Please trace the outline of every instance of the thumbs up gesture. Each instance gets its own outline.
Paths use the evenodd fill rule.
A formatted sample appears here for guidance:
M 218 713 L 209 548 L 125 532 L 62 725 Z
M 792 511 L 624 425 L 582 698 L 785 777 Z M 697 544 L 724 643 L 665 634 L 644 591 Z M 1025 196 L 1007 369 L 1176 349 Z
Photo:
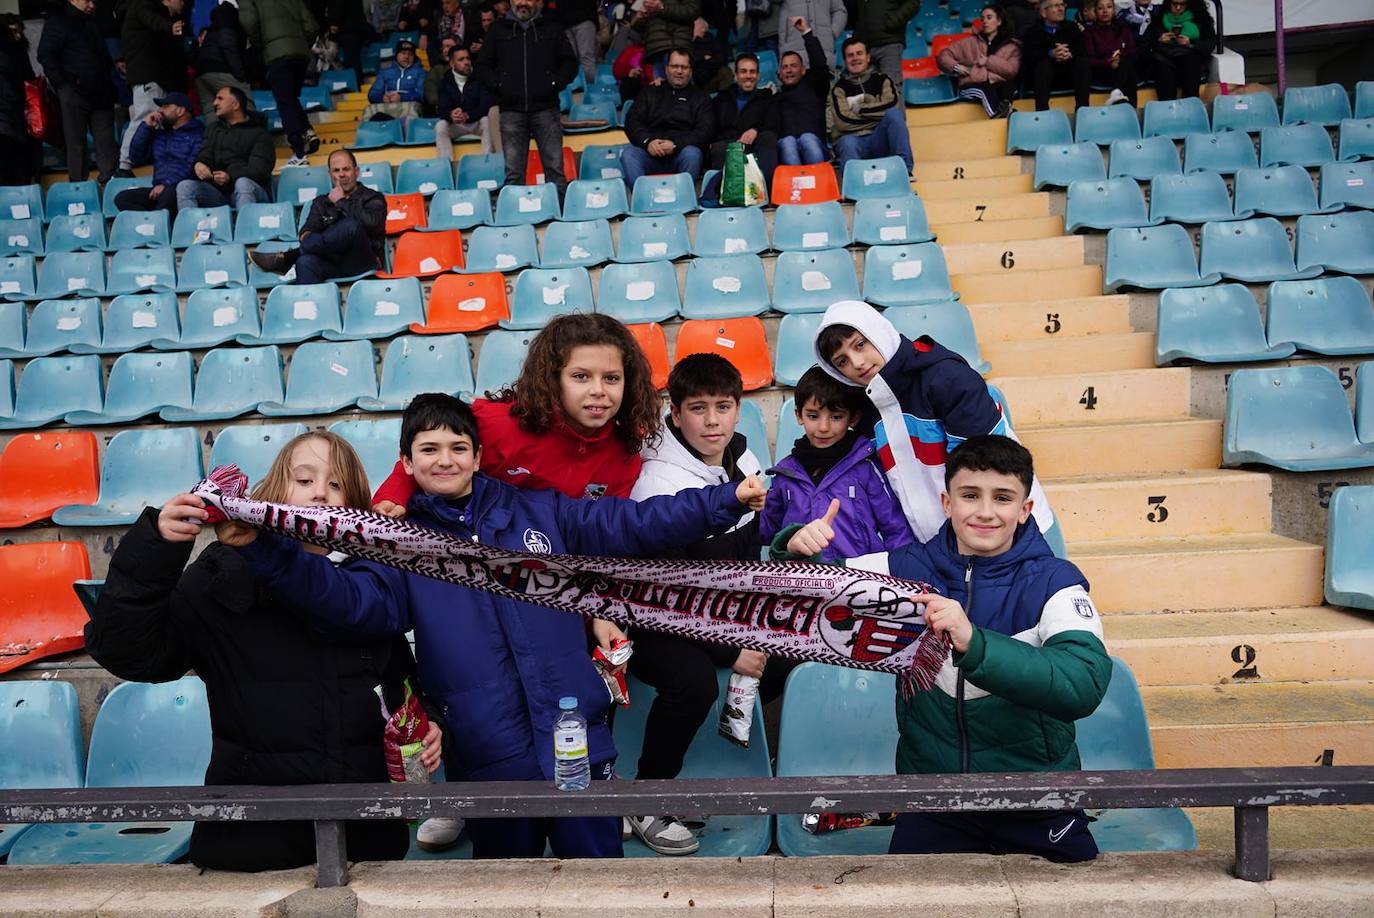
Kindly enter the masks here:
M 809 557 L 819 554 L 826 549 L 834 538 L 833 523 L 840 511 L 841 501 L 837 498 L 832 500 L 824 516 L 805 525 L 792 536 L 788 543 L 787 549 L 789 553 Z
M 757 475 L 751 475 L 738 484 L 736 496 L 740 503 L 747 505 L 753 512 L 761 512 L 764 506 L 767 489 L 762 479 Z

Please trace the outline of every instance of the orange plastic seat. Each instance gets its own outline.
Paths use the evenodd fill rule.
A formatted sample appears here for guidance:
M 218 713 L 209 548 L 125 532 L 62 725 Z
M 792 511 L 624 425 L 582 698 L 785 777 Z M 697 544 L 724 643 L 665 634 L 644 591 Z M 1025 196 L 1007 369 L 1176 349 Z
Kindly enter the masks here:
M 541 161 L 537 149 L 532 149 L 528 152 L 525 185 L 543 184 L 545 180 Z M 563 149 L 563 169 L 565 179 L 570 182 L 579 177 L 574 152 L 566 145 Z
M 932 55 L 921 58 L 902 60 L 903 79 L 921 79 L 935 77 L 941 75 L 932 45 Z M 952 36 L 936 36 L 936 41 L 942 38 L 948 38 Z
M 685 321 L 679 329 L 674 357 L 674 363 L 693 353 L 713 353 L 725 357 L 740 371 L 745 390 L 753 390 L 770 385 L 773 377 L 769 350 L 764 324 L 757 316 L 716 320 L 697 319 Z
M 413 229 L 426 227 L 427 223 L 427 215 L 424 195 L 417 193 L 385 196 L 387 209 L 386 234 L 393 235 Z
M 930 51 L 930 58 L 933 62 L 944 49 L 950 45 L 967 38 L 972 37 L 973 32 L 962 32 L 962 33 L 938 35 L 933 37 L 929 43 Z M 928 76 L 937 74 L 925 74 Z
M 657 323 L 627 325 L 627 328 L 635 339 L 648 360 L 652 371 L 651 377 L 653 386 L 660 391 L 666 389 L 669 370 L 669 362 L 665 335 L 661 326 Z
M 775 168 L 771 184 L 773 204 L 809 204 L 840 200 L 840 193 L 833 166 L 826 163 L 809 165 L 780 165 Z
M 15 528 L 48 519 L 55 509 L 69 504 L 96 504 L 99 493 L 99 457 L 96 436 L 89 432 L 17 433 L 0 454 L 0 528 Z
M 465 275 L 445 274 L 437 278 L 431 290 L 425 324 L 411 324 L 410 331 L 421 334 L 441 334 L 476 331 L 497 326 L 498 322 L 511 318 L 505 277 L 498 272 Z
M 0 592 L 0 673 L 5 673 L 36 660 L 81 649 L 84 645 L 83 630 L 88 617 L 73 587 L 73 581 L 89 579 L 91 574 L 88 556 L 83 543 L 73 542 L 24 543 L 0 547 L 0 581 L 6 585 Z
M 458 229 L 433 232 L 410 231 L 404 234 L 398 240 L 392 258 L 392 271 L 377 272 L 380 278 L 426 277 L 462 268 L 464 264 L 462 234 Z

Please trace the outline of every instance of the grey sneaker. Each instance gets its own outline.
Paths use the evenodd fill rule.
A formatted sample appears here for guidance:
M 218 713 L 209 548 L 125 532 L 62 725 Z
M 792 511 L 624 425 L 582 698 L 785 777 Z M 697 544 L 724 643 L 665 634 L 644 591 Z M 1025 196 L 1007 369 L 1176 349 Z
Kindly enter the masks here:
M 438 852 L 446 850 L 456 845 L 464 827 L 464 820 L 460 818 L 446 818 L 436 817 L 428 819 L 421 823 L 417 830 L 417 846 L 422 850 L 429 852 Z
M 665 855 L 684 855 L 694 853 L 701 847 L 699 841 L 692 832 L 675 817 L 667 816 L 650 816 L 648 817 L 628 817 L 632 830 L 646 846 L 657 853 Z

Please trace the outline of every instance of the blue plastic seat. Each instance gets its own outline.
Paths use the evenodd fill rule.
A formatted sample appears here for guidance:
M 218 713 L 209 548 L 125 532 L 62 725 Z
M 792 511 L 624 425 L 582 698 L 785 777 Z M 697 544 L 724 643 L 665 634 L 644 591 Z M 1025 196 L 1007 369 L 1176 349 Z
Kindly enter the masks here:
M 793 313 L 784 316 L 778 326 L 774 368 L 775 381 L 780 385 L 795 386 L 800 378 L 815 362 L 812 346 L 823 315 L 814 313 Z M 787 455 L 789 444 L 783 442 L 780 435 L 778 442 L 780 454 Z
M 401 161 L 397 169 L 395 185 L 397 194 L 406 194 L 419 193 L 425 196 L 429 196 L 440 190 L 456 188 L 452 161 L 442 158 L 435 158 L 409 159 Z
M 479 226 L 473 229 L 467 239 L 468 243 L 464 266 L 459 273 L 511 272 L 538 263 L 536 233 L 532 224 L 509 227 Z
M 491 223 L 493 217 L 489 192 L 475 189 L 454 189 L 437 191 L 430 202 L 427 226 L 420 229 L 427 231 L 464 230 Z
M 463 334 L 446 335 L 400 336 L 389 342 L 383 360 L 380 386 L 376 398 L 365 396 L 358 399 L 358 407 L 367 411 L 399 411 L 404 409 L 416 395 L 427 392 L 444 392 L 468 400 L 472 398 L 475 389 L 468 340 Z
M 151 343 L 158 349 L 198 349 L 214 347 L 231 340 L 253 338 L 259 333 L 261 326 L 259 303 L 256 290 L 250 287 L 203 289 L 195 291 L 187 298 L 182 327 L 179 338 L 158 338 Z
M 1258 463 L 1292 471 L 1308 471 L 1374 467 L 1374 445 L 1358 441 L 1347 395 L 1335 373 L 1326 367 L 1308 364 L 1295 366 L 1236 370 L 1232 373 L 1227 390 L 1223 464 L 1229 466 Z
M 102 332 L 102 316 L 99 299 L 94 297 L 68 300 L 44 300 L 35 305 L 29 315 L 23 348 L 19 351 L 0 350 L 0 357 L 40 357 L 66 350 L 73 350 L 72 345 L 83 345 L 92 349 L 100 343 Z M 21 304 L 12 304 L 22 310 Z
M 167 211 L 127 211 L 121 212 L 115 217 L 109 233 L 108 248 L 112 251 L 133 248 L 170 246 L 170 221 Z
M 1225 182 L 1218 173 L 1206 172 L 1189 175 L 1172 175 L 1158 176 L 1150 181 L 1150 222 L 1156 224 L 1168 221 L 1186 224 L 1199 224 L 1211 221 L 1230 220 L 1242 214 L 1233 214 L 1232 204 Z
M 629 144 L 615 144 L 613 145 L 589 145 L 582 151 L 579 163 L 578 176 L 579 180 L 604 181 L 623 181 L 624 172 L 620 162 L 620 154 Z
M 45 256 L 39 270 L 37 296 L 43 299 L 70 296 L 100 296 L 106 293 L 106 272 L 105 257 L 102 252 L 65 252 Z
M 952 81 L 947 77 L 941 75 L 927 78 L 905 79 L 903 85 L 903 96 L 905 104 L 911 106 L 937 105 L 953 102 L 956 97 Z
M 99 187 L 96 181 L 85 181 L 71 182 L 57 182 L 48 188 L 44 212 L 46 220 L 51 221 L 58 215 L 76 216 L 86 214 L 97 215 L 103 213 L 99 195 Z
M 244 246 L 240 244 L 200 245 L 189 248 L 183 254 L 178 275 L 178 289 L 182 292 L 190 292 L 205 287 L 248 285 L 247 258 Z
M 1206 108 L 1200 99 L 1195 97 L 1147 102 L 1144 107 L 1142 134 L 1144 138 L 1161 137 L 1180 139 L 1190 134 L 1211 132 Z
M 1341 122 L 1338 131 L 1338 155 L 1340 160 L 1345 161 L 1374 158 L 1374 117 L 1358 119 L 1348 119 Z
M 853 241 L 866 245 L 919 243 L 931 241 L 936 237 L 930 228 L 924 206 L 919 198 L 913 193 L 891 197 L 861 199 L 854 205 Z
M 990 370 L 990 365 L 982 359 L 971 317 L 966 307 L 957 301 L 919 306 L 908 306 L 889 309 L 883 314 L 901 333 L 914 340 L 924 335 L 928 335 L 944 346 L 960 354 L 971 367 L 984 375 Z
M 848 246 L 851 237 L 842 206 L 838 201 L 826 201 L 813 204 L 781 205 L 775 210 L 773 230 L 773 247 L 780 251 L 815 250 Z
M 1156 227 L 1116 228 L 1108 231 L 1105 277 L 1105 290 L 1113 293 L 1128 287 L 1151 289 L 1204 286 L 1216 283 L 1220 278 L 1219 274 L 1200 275 L 1192 240 L 1184 228 L 1176 224 L 1164 224 Z
M 688 173 L 674 173 L 665 175 L 643 175 L 636 180 L 631 196 L 630 213 L 636 215 L 685 214 L 698 209 L 696 193 L 692 178 Z
M 333 109 L 331 89 L 327 83 L 328 73 L 319 75 L 321 82 L 314 86 L 302 86 L 299 96 L 302 107 L 307 111 L 314 111 L 321 110 L 328 111 Z
M 634 216 L 626 218 L 620 223 L 618 245 L 615 261 L 623 263 L 630 263 L 677 259 L 689 255 L 689 235 L 685 217 L 680 214 L 666 214 L 658 216 Z
M 1274 127 L 1280 125 L 1278 109 L 1273 97 L 1265 92 L 1244 94 L 1219 95 L 1212 101 L 1212 131 L 1217 132 L 1257 132 L 1266 127 Z
M 44 210 L 42 200 L 41 187 L 37 184 L 16 186 L 0 186 L 0 217 L 13 220 L 44 219 Z
M 769 248 L 767 228 L 762 207 L 737 208 L 733 207 L 704 209 L 698 217 L 693 253 L 697 256 L 711 256 L 741 254 L 757 254 Z
M 101 466 L 100 492 L 96 503 L 91 505 L 71 505 L 57 509 L 52 516 L 54 524 L 61 526 L 115 526 L 132 524 L 147 506 L 160 506 L 177 493 L 184 491 L 204 477 L 198 432 L 193 427 L 123 430 L 116 434 L 106 446 Z
M 1354 278 L 1336 276 L 1308 280 L 1273 283 L 1269 286 L 1266 315 L 1266 331 L 1271 344 L 1288 344 L 1301 350 L 1328 355 L 1374 354 L 1374 307 L 1362 283 Z
M 369 480 L 375 487 L 385 480 L 395 466 L 399 456 L 400 417 L 394 418 L 349 420 L 335 422 L 328 429 L 347 440 L 359 455 Z
M 339 286 L 332 281 L 310 285 L 282 284 L 269 291 L 264 306 L 261 330 L 257 334 L 240 336 L 237 341 L 242 344 L 290 344 L 321 336 L 327 330 L 338 332 L 342 327 Z
M 570 182 L 565 196 L 562 219 L 569 221 L 583 221 L 597 219 L 612 219 L 624 215 L 628 209 L 628 201 L 623 181 L 616 179 L 581 179 Z
M 81 251 L 103 251 L 106 247 L 104 217 L 98 212 L 74 216 L 58 215 L 48 226 L 45 249 L 48 254 Z
M 395 190 L 391 164 L 384 161 L 372 163 L 359 164 L 359 183 L 383 194 L 393 194 Z
M 251 99 L 252 107 L 260 113 L 272 111 L 276 111 L 278 107 L 274 96 L 270 90 L 263 89 L 251 91 Z
M 466 153 L 457 160 L 456 173 L 456 188 L 467 190 L 480 190 L 493 191 L 504 182 L 504 160 L 501 153 L 481 154 Z
M 168 292 L 177 290 L 175 252 L 169 245 L 155 248 L 125 249 L 115 252 L 111 260 L 107 293 L 116 295 L 131 294 L 147 291 L 158 292 Z
M 172 245 L 178 249 L 201 243 L 226 244 L 234 241 L 233 218 L 228 204 L 214 207 L 197 207 L 180 210 L 177 214 L 172 230 Z
M 371 339 L 388 337 L 404 330 L 413 323 L 424 324 L 423 294 L 419 280 L 413 277 L 391 279 L 371 279 L 355 281 L 349 287 L 341 330 L 323 329 L 323 337 L 332 340 Z
M 266 416 L 287 416 L 334 413 L 355 406 L 361 398 L 377 398 L 376 355 L 370 342 L 358 340 L 341 342 L 311 341 L 298 346 L 288 367 L 285 397 L 283 401 L 266 401 L 258 405 L 258 412 Z
M 1374 609 L 1374 496 L 1374 486 L 1347 486 L 1336 488 L 1330 502 L 1325 559 L 1324 596 L 1328 604 L 1352 608 Z
M 1189 173 L 1208 171 L 1224 174 L 1230 174 L 1244 168 L 1255 168 L 1258 162 L 1253 141 L 1247 133 L 1235 131 L 1209 134 L 1190 134 L 1184 140 L 1184 172 Z
M 275 346 L 257 348 L 217 348 L 209 351 L 202 360 L 196 375 L 194 397 L 191 409 L 170 408 L 159 412 L 165 421 L 176 422 L 229 419 L 254 411 L 264 402 L 280 402 L 283 398 L 283 364 L 280 352 Z
M 1006 153 L 1029 152 L 1034 153 L 1042 145 L 1067 145 L 1073 143 L 1073 136 L 1067 113 L 1056 109 L 1041 112 L 1013 111 L 1009 117 Z
M 1307 123 L 1328 126 L 1339 124 L 1341 120 L 1352 117 L 1352 113 L 1349 95 L 1343 86 L 1334 83 L 1307 87 L 1291 87 L 1286 90 L 1283 99 L 1283 125 Z
M 1276 166 L 1262 169 L 1248 169 L 1237 171 L 1235 178 L 1235 217 L 1246 217 L 1259 214 L 1278 216 L 1298 216 L 1319 211 L 1317 195 L 1307 170 L 1298 166 Z
M 84 786 L 85 764 L 80 715 L 76 690 L 71 683 L 62 681 L 17 680 L 0 683 L 0 735 L 6 736 L 6 754 L 0 757 L 0 787 L 14 790 L 48 788 L 78 788 Z M 25 824 L 0 824 L 0 856 L 4 856 L 27 829 Z
M 518 376 L 523 366 L 530 344 L 536 333 L 532 331 L 495 330 L 486 334 L 483 338 L 476 368 L 475 388 L 478 394 L 495 393 L 512 384 Z
M 1357 163 L 1334 163 L 1323 165 L 1320 174 L 1320 184 L 1321 190 L 1320 207 L 1323 212 L 1332 212 L 1345 208 L 1374 209 L 1374 160 Z
M 0 295 L 9 300 L 20 300 L 33 298 L 36 291 L 35 268 L 35 257 L 31 254 L 18 254 L 0 258 Z
M 101 338 L 97 346 L 75 343 L 69 346 L 74 353 L 112 353 L 119 354 L 149 346 L 157 339 L 175 341 L 180 338 L 180 323 L 178 303 L 175 293 L 165 291 L 156 293 L 128 294 L 115 297 L 106 308 Z
M 869 197 L 892 197 L 911 191 L 911 184 L 906 165 L 899 156 L 889 156 L 875 159 L 853 159 L 846 162 L 842 178 L 842 193 L 844 198 L 854 201 Z M 920 81 L 906 80 L 906 86 L 911 87 Z
M 24 302 L 8 301 L 0 304 L 0 359 L 6 360 L 7 365 L 9 358 L 25 356 L 25 342 L 27 330 L 28 310 Z
M 274 200 L 278 202 L 287 202 L 297 207 L 308 204 L 316 197 L 329 191 L 332 184 L 326 166 L 311 166 L 286 168 L 280 170 L 276 178 L 276 188 Z
M 1162 366 L 1180 360 L 1222 363 L 1278 359 L 1290 356 L 1295 350 L 1294 345 L 1277 343 L 1271 346 L 1265 335 L 1258 305 L 1250 291 L 1241 284 L 1219 284 L 1209 287 L 1166 289 L 1160 294 L 1157 313 L 1156 364 Z
M 592 97 L 591 101 L 573 104 L 570 108 L 568 122 L 589 121 L 605 121 L 604 125 L 594 125 L 571 127 L 565 127 L 565 133 L 582 133 L 613 130 L 619 126 L 619 94 L 617 90 L 612 94 L 604 94 Z
M 400 119 L 383 121 L 359 121 L 355 134 L 353 148 L 360 150 L 377 149 L 400 144 L 402 140 L 402 123 Z
M 1203 275 L 1215 273 L 1223 277 L 1248 282 L 1266 282 L 1315 276 L 1319 270 L 1298 271 L 1295 266 L 1292 247 L 1282 224 L 1271 216 L 1252 219 L 1202 225 L 1200 270 Z
M 522 271 L 516 281 L 511 300 L 511 317 L 499 321 L 503 328 L 515 330 L 540 329 L 556 315 L 577 312 L 593 314 L 595 307 L 589 272 L 583 267 L 553 269 L 531 268 Z
M 1134 141 L 1114 141 L 1110 147 L 1109 177 L 1127 177 L 1141 181 L 1147 181 L 1159 175 L 1182 174 L 1177 148 L 1173 140 L 1165 137 L 1152 137 Z
M 785 252 L 779 255 L 774 266 L 774 290 L 772 300 L 775 308 L 784 313 L 805 312 L 824 312 L 832 303 L 842 300 L 859 300 L 861 295 L 852 252 L 845 249 L 826 249 L 817 251 Z
M 609 222 L 605 219 L 591 219 L 579 222 L 555 221 L 546 226 L 541 248 L 540 266 L 547 268 L 592 267 L 610 261 L 613 256 L 613 242 Z
M 193 366 L 190 352 L 132 353 L 121 355 L 111 367 L 103 408 L 99 411 L 77 411 L 66 414 L 66 424 L 73 426 L 124 424 L 158 413 L 165 408 L 189 408 L 193 401 Z
M 1352 211 L 1328 215 L 1310 215 L 1297 218 L 1297 266 L 1300 271 L 1331 271 L 1354 275 L 1374 274 L 1374 250 L 1368 242 L 1374 237 L 1374 211 Z
M 1068 187 L 1065 217 L 1067 230 L 1072 233 L 1085 229 L 1110 229 L 1116 227 L 1136 227 L 1148 225 L 1152 223 L 1140 185 L 1130 177 L 1092 181 L 1073 181 Z
M 42 255 L 44 251 L 43 223 L 37 216 L 21 220 L 0 219 L 0 256 L 7 256 L 24 253 L 38 255 Z
M 401 142 L 401 146 L 433 146 L 435 142 L 436 128 L 439 119 L 430 117 L 411 118 L 405 125 L 404 138 Z
M 509 185 L 502 187 L 498 195 L 493 224 L 499 226 L 532 225 L 559 219 L 561 215 L 556 186 L 550 184 L 533 185 Z
M 1355 88 L 1355 95 L 1354 118 L 1361 119 L 1374 117 L 1374 81 L 1358 81 Z
M 654 261 L 644 263 L 607 265 L 600 274 L 596 311 L 610 315 L 626 324 L 640 324 L 650 322 L 663 322 L 679 314 L 681 309 L 676 269 L 669 261 Z
M 1038 190 L 1047 187 L 1065 187 L 1076 181 L 1098 181 L 1106 179 L 1106 170 L 1099 148 L 1094 143 L 1083 142 L 1058 145 L 1046 145 L 1039 148 L 1035 155 L 1034 187 Z
M 126 683 L 116 686 L 101 704 L 92 730 L 86 776 L 86 787 L 134 787 L 193 786 L 202 784 L 211 749 L 211 730 L 204 684 L 197 676 L 188 676 L 176 681 L 158 684 Z M 44 824 L 31 827 L 18 838 L 10 853 L 10 864 L 60 864 L 171 863 L 187 855 L 193 822 L 109 822 L 103 823 Z
M 681 314 L 686 319 L 713 319 L 755 316 L 769 308 L 770 298 L 763 263 L 757 255 L 743 254 L 726 256 L 708 256 L 696 258 L 688 263 Z
M 1262 129 L 1260 133 L 1260 165 L 1266 167 L 1276 165 L 1298 165 L 1306 167 L 1314 167 L 1336 160 L 1330 136 L 1324 127 L 1314 124 L 1296 124 Z
M 764 419 L 759 403 L 753 400 L 745 399 L 740 402 L 739 418 L 735 431 L 745 437 L 748 449 L 758 460 L 764 472 L 765 481 L 772 480 L 767 471 L 772 464 L 772 457 L 770 452 Z
M 863 299 L 874 304 L 886 306 L 911 306 L 950 301 L 958 299 L 952 289 L 943 252 L 938 244 L 932 242 L 909 245 L 895 246 L 872 246 L 865 253 L 863 276 Z
M 296 422 L 274 424 L 238 424 L 225 427 L 214 439 L 211 451 L 209 465 L 210 469 L 229 464 L 236 465 L 247 476 L 250 486 L 254 486 L 264 478 L 279 451 L 292 439 L 307 432 L 306 425 Z
M 290 202 L 283 201 L 278 203 L 254 203 L 246 205 L 239 210 L 232 241 L 246 245 L 275 240 L 293 242 L 297 240 L 295 211 Z M 225 239 L 216 241 L 230 241 Z

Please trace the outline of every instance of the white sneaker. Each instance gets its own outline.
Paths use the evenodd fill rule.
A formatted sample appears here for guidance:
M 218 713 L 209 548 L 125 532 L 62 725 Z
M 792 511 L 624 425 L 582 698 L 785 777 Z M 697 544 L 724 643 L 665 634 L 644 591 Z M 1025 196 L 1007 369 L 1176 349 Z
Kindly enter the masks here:
M 293 156 L 285 163 L 285 167 L 306 167 L 310 165 L 309 160 L 307 156 Z
M 424 820 L 417 829 L 417 846 L 422 850 L 429 852 L 438 852 L 446 850 L 456 845 L 464 827 L 464 820 L 460 818 L 446 818 L 437 817 Z
M 1105 102 L 1108 106 L 1129 101 L 1127 96 L 1119 89 L 1113 88 Z
M 627 841 L 632 837 L 633 831 L 630 818 L 628 817 L 622 817 L 622 841 Z
M 675 817 L 667 816 L 629 817 L 633 832 L 652 850 L 663 855 L 684 855 L 696 852 L 701 844 L 692 832 Z

